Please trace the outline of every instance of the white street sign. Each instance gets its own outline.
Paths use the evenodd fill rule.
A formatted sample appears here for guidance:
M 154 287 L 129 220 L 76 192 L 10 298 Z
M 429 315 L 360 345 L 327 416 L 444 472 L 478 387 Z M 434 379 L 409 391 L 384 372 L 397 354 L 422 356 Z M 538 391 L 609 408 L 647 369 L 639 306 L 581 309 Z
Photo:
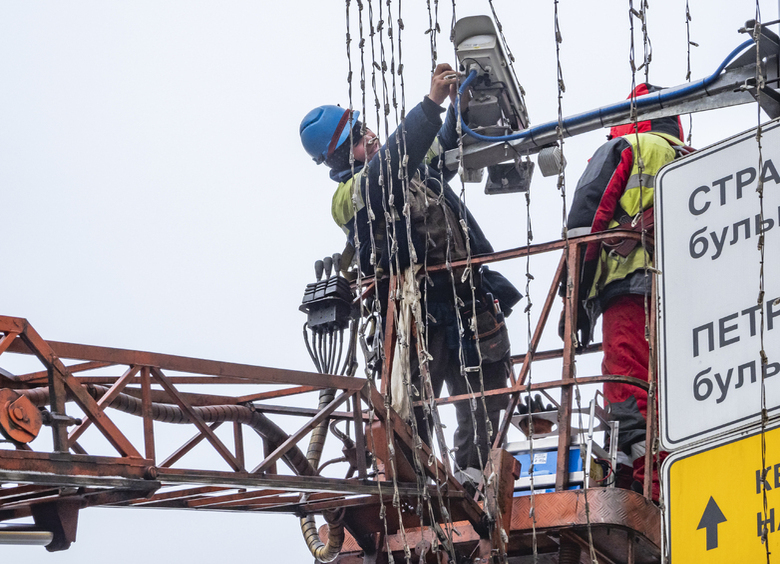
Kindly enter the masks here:
M 665 450 L 675 450 L 760 421 L 762 362 L 760 356 L 762 332 L 767 361 L 764 366 L 766 403 L 770 416 L 780 414 L 780 122 L 774 121 L 762 127 L 762 163 L 759 174 L 759 150 L 755 129 L 707 148 L 665 167 L 657 177 L 655 200 L 657 267 L 659 271 L 659 368 L 661 441 Z M 764 293 L 760 297 L 761 263 L 758 243 L 763 224 L 765 258 L 763 267 Z M 763 218 L 757 189 L 759 175 L 764 181 Z

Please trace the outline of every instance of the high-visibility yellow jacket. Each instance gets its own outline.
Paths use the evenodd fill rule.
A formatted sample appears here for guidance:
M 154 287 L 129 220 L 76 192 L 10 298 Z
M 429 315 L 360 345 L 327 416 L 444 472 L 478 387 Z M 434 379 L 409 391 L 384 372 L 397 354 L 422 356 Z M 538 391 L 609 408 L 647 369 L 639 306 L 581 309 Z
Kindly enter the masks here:
M 621 165 L 612 177 L 617 181 L 607 186 L 602 202 L 606 204 L 605 199 L 612 200 L 621 192 L 620 185 L 627 174 L 622 191 L 617 201 L 617 206 L 599 206 L 590 232 L 598 232 L 606 229 L 629 228 L 640 230 L 644 227 L 647 235 L 652 241 L 652 230 L 647 215 L 642 213 L 653 208 L 655 178 L 660 169 L 675 158 L 677 154 L 675 147 L 683 145 L 682 141 L 668 134 L 651 132 L 627 135 L 619 138 L 621 147 L 627 142 L 628 146 L 622 152 Z M 586 254 L 585 261 L 597 259 L 593 281 L 588 291 L 587 299 L 594 299 L 611 283 L 624 279 L 638 270 L 652 267 L 653 259 L 649 250 L 638 245 L 625 257 L 603 245 L 593 245 Z
M 641 232 L 644 228 L 646 237 L 652 243 L 652 213 L 655 177 L 663 166 L 688 150 L 681 141 L 682 133 L 678 117 L 639 122 L 637 134 L 633 124 L 612 128 L 613 138 L 599 148 L 590 160 L 577 185 L 568 220 L 569 235 L 573 236 L 625 228 Z M 628 294 L 643 294 L 649 291 L 650 278 L 645 276 L 646 269 L 653 266 L 652 247 L 623 243 L 622 239 L 617 237 L 608 244 L 593 243 L 587 248 L 582 265 L 579 296 L 588 318 L 579 320 L 578 325 L 582 333 L 581 342 L 587 344 L 597 319 L 608 302 L 615 297 Z

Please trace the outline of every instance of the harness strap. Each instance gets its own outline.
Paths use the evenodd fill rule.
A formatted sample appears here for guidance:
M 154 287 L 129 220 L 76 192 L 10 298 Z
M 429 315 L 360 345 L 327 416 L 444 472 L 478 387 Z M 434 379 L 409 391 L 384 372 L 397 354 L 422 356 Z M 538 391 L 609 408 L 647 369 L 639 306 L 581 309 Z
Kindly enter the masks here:
M 649 208 L 640 215 L 632 217 L 627 214 L 620 204 L 618 204 L 618 211 L 620 215 L 616 214 L 616 219 L 619 223 L 619 228 L 626 229 L 635 232 L 641 232 L 643 228 L 652 237 L 654 229 L 654 219 L 653 208 Z M 616 237 L 604 240 L 602 243 L 604 247 L 609 253 L 613 253 L 625 258 L 641 243 L 637 240 L 616 236 Z

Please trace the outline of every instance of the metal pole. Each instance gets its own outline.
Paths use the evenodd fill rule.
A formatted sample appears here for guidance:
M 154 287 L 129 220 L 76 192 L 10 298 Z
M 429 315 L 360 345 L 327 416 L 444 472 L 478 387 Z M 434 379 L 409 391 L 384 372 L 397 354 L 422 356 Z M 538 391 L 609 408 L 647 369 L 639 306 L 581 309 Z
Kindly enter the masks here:
M 35 545 L 44 546 L 50 544 L 54 537 L 53 533 L 48 531 L 34 530 L 19 528 L 0 528 L 0 545 Z

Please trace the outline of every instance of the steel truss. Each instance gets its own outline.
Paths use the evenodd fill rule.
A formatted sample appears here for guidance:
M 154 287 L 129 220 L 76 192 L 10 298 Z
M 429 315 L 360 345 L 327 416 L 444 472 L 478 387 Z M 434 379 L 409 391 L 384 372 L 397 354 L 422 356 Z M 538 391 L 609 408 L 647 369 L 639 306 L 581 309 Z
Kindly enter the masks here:
M 403 543 L 416 539 L 423 554 L 433 531 L 414 514 L 393 517 L 387 512 L 388 537 L 378 508 L 393 501 L 392 477 L 402 499 L 416 500 L 420 494 L 410 457 L 416 447 L 421 461 L 432 455 L 427 445 L 416 445 L 410 427 L 387 405 L 381 392 L 371 380 L 44 340 L 26 319 L 0 316 L 0 353 L 35 356 L 41 368 L 18 376 L 0 369 L 0 411 L 22 416 L 17 398 L 26 398 L 50 429 L 33 441 L 7 440 L 0 454 L 0 522 L 31 517 L 35 524 L 0 531 L 48 531 L 54 536 L 47 549 L 62 550 L 74 541 L 78 511 L 90 506 L 118 506 L 311 514 L 343 509 L 348 536 L 339 562 L 386 561 L 386 549 L 403 556 Z M 508 250 L 470 259 L 476 265 L 553 252 L 563 252 L 527 352 L 512 358 L 518 370 L 509 387 L 485 393 L 507 397 L 508 406 L 495 447 L 502 444 L 521 393 L 560 388 L 558 466 L 554 493 L 535 495 L 539 551 L 557 553 L 559 546 L 581 545 L 588 527 L 604 562 L 656 562 L 660 551 L 660 512 L 646 497 L 622 489 L 590 488 L 588 505 L 583 503 L 584 490 L 569 490 L 568 462 L 574 386 L 614 380 L 648 388 L 648 383 L 622 376 L 575 377 L 574 367 L 577 287 L 580 257 L 585 245 L 607 237 L 600 234 Z M 433 466 L 424 465 L 430 496 L 443 496 L 460 535 L 455 537 L 459 549 L 477 548 L 488 557 L 500 528 L 494 523 L 486 528 L 484 507 L 475 501 L 448 472 L 446 461 L 436 459 Z M 325 419 L 350 422 L 355 444 L 351 459 L 358 476 L 348 479 L 322 477 L 305 462 L 303 440 Z M 512 498 L 516 461 L 497 447 L 492 457 L 501 478 L 487 488 L 503 517 L 501 525 L 509 536 L 507 553 L 522 558 L 530 553 L 529 497 Z M 537 351 L 562 280 L 568 280 L 564 314 L 566 340 L 562 350 Z M 526 384 L 532 361 L 562 358 L 562 376 L 559 381 Z M 336 388 L 335 400 L 320 410 L 298 407 L 300 395 Z M 193 434 L 164 457 L 159 454 L 164 443 L 169 451 L 172 438 L 163 422 L 185 425 Z M 365 452 L 372 453 L 384 471 L 370 475 Z M 373 437 L 393 437 L 396 461 L 391 466 L 386 442 Z M 261 436 L 262 448 L 250 448 L 246 428 Z M 303 422 L 293 428 L 274 422 L 292 416 Z M 469 399 L 468 395 L 438 399 L 439 406 Z M 231 394 L 223 392 L 236 385 L 258 391 Z M 186 456 L 196 448 L 210 456 Z M 232 427 L 231 433 L 216 433 L 220 426 Z M 648 424 L 648 445 L 654 437 L 652 425 Z M 624 232 L 625 238 L 640 238 L 640 233 Z M 141 434 L 131 426 L 142 420 Z M 402 539 L 397 532 L 402 524 L 406 531 Z M 600 351 L 598 344 L 583 352 Z M 649 472 L 644 491 L 649 494 Z

